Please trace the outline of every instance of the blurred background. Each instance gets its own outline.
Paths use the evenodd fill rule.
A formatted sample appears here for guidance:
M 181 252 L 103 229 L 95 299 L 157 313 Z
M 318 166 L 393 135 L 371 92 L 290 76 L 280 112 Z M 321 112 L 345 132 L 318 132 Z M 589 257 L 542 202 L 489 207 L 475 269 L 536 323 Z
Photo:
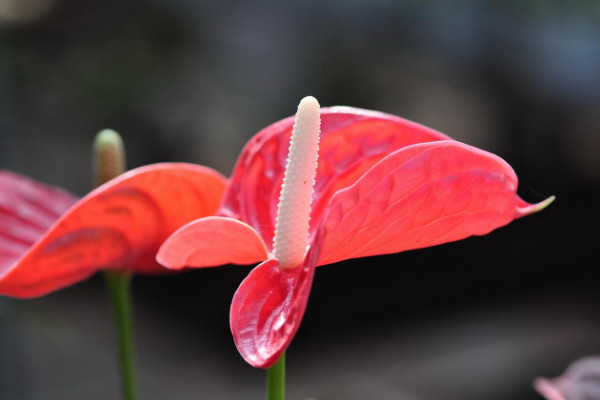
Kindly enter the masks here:
M 127 147 L 129 168 L 162 161 L 183 161 L 208 165 L 228 175 L 243 144 L 264 126 L 294 113 L 299 99 L 313 94 L 323 106 L 347 105 L 392 113 L 428 125 L 457 139 L 496 153 L 512 164 L 520 179 L 519 195 L 533 203 L 555 194 L 558 200 L 543 212 L 515 222 L 490 234 L 433 248 L 351 261 L 318 269 L 305 320 L 288 354 L 288 395 L 290 399 L 525 400 L 542 399 L 530 386 L 534 376 L 558 376 L 574 358 L 600 353 L 600 275 L 598 271 L 600 180 L 600 3 L 592 1 L 459 2 L 403 1 L 295 1 L 87 0 L 0 0 L 0 168 L 13 170 L 82 195 L 91 189 L 90 149 L 94 134 L 105 127 L 120 131 Z M 133 288 L 137 315 L 139 375 L 143 399 L 263 399 L 264 372 L 247 366 L 234 348 L 228 326 L 228 309 L 233 292 L 252 267 L 232 266 L 159 277 L 135 277 Z M 31 302 L 0 298 L 0 398 L 18 400 L 119 398 L 112 320 L 101 280 L 97 278 Z

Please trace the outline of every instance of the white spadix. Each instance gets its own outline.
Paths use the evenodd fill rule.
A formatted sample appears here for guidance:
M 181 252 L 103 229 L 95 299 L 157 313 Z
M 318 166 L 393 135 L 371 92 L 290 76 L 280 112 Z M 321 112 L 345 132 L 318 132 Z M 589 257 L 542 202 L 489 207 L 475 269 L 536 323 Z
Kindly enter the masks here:
M 315 180 L 318 155 L 320 127 L 320 107 L 318 101 L 313 97 L 309 96 L 302 99 L 299 105 L 292 133 L 284 178 L 279 200 L 275 229 L 274 244 L 274 256 L 279 262 L 281 268 L 288 268 L 296 266 L 303 262 L 307 250 L 309 233 L 309 223 Z

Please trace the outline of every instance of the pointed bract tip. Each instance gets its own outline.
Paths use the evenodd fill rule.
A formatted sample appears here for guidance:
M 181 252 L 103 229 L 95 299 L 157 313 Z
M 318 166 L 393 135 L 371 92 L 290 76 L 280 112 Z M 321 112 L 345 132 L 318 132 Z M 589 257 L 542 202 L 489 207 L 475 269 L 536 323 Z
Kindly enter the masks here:
M 552 203 L 553 203 L 556 198 L 557 197 L 553 195 L 541 202 L 523 207 L 517 208 L 517 212 L 519 217 L 529 215 L 541 211 L 547 207 Z

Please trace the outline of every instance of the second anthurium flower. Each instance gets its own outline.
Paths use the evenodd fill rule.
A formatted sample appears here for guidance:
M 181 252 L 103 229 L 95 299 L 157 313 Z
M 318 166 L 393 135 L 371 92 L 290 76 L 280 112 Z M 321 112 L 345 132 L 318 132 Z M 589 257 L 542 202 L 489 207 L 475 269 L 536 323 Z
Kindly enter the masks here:
M 0 295 L 22 298 L 38 297 L 82 281 L 101 270 L 154 274 L 169 271 L 156 263 L 155 256 L 160 244 L 179 227 L 202 216 L 213 215 L 219 204 L 228 180 L 217 172 L 205 166 L 182 163 L 161 163 L 136 168 L 104 183 L 104 178 L 99 177 L 101 185 L 80 200 L 65 191 L 36 182 L 27 177 L 6 171 L 0 171 Z
M 455 141 L 436 131 L 392 115 L 347 107 L 320 108 L 316 100 L 309 96 L 300 103 L 297 116 L 280 121 L 259 132 L 242 150 L 217 215 L 196 220 L 179 229 L 161 247 L 156 260 L 170 268 L 209 267 L 227 264 L 249 264 L 262 261 L 241 284 L 233 298 L 230 316 L 231 329 L 237 348 L 246 361 L 256 367 L 267 368 L 276 363 L 294 337 L 306 309 L 315 267 L 347 259 L 427 247 L 487 233 L 520 217 L 539 211 L 551 202 L 553 197 L 534 206 L 517 197 L 517 178 L 511 167 L 502 159 L 485 151 Z

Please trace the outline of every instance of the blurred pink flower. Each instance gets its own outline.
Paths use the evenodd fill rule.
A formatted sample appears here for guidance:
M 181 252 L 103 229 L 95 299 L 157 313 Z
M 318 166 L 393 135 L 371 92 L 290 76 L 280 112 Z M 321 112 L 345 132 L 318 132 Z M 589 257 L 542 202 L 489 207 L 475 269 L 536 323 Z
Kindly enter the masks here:
M 563 375 L 551 379 L 541 377 L 534 380 L 534 388 L 543 396 L 549 400 L 600 400 L 600 356 L 590 356 L 574 361 L 567 369 Z

